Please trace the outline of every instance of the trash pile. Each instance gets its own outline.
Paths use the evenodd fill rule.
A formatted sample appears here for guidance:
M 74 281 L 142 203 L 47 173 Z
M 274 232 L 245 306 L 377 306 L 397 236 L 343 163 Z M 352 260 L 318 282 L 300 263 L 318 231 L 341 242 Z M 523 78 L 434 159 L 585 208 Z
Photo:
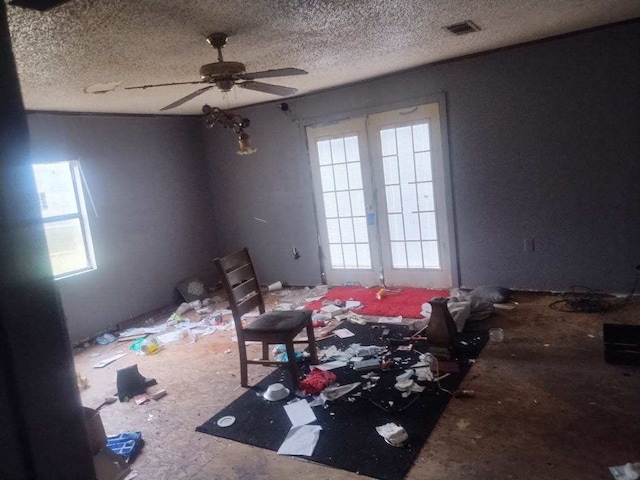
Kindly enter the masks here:
M 339 400 L 354 403 L 357 399 L 377 388 L 380 384 L 381 374 L 394 375 L 395 381 L 393 388 L 399 392 L 402 398 L 420 394 L 425 389 L 428 382 L 437 382 L 449 374 L 438 375 L 433 372 L 439 368 L 437 359 L 430 354 L 418 354 L 417 361 L 415 355 L 402 357 L 392 355 L 390 346 L 365 345 L 354 343 L 343 349 L 332 346 L 319 351 L 322 364 L 312 366 L 310 372 L 299 384 L 300 391 L 295 393 L 295 398 L 283 405 L 292 426 L 277 453 L 283 455 L 301 455 L 312 456 L 323 426 L 311 424 L 318 420 L 313 410 L 318 407 L 329 408 L 331 403 Z M 389 444 L 396 447 L 403 447 L 409 437 L 405 429 L 401 426 L 393 423 L 376 426 L 375 431 Z M 265 401 L 276 402 L 288 399 L 291 395 L 290 391 L 279 382 L 269 386 L 263 394 Z M 359 381 L 339 385 L 337 375 L 331 371 L 340 368 L 349 368 L 362 373 Z

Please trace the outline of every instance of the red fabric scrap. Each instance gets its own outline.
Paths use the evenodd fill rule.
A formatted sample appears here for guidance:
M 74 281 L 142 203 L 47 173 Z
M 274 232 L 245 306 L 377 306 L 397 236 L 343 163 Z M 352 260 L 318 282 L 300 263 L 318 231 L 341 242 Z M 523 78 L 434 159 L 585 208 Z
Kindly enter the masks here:
M 336 375 L 329 371 L 325 371 L 313 368 L 307 377 L 300 382 L 300 390 L 306 395 L 312 395 L 320 393 L 325 388 L 335 382 L 337 378 Z

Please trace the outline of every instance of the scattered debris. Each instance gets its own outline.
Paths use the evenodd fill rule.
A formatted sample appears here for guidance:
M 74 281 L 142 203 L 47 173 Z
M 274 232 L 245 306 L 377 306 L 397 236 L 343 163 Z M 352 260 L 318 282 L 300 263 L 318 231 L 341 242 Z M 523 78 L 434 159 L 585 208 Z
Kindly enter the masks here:
M 489 329 L 489 337 L 491 341 L 498 343 L 498 342 L 502 342 L 504 338 L 504 332 L 502 328 L 493 328 Z
M 216 423 L 218 424 L 217 425 L 223 428 L 229 427 L 235 423 L 236 419 L 234 416 L 229 415 L 227 416 L 221 417 Z
M 361 325 L 365 325 L 367 324 L 367 320 L 362 316 L 353 312 L 348 312 L 347 316 L 347 320 L 352 323 Z
M 377 358 L 373 358 L 368 360 L 363 360 L 354 364 L 353 368 L 357 371 L 375 370 L 381 367 L 381 361 Z
M 462 389 L 464 390 L 458 390 L 454 393 L 454 397 L 459 398 L 471 398 L 475 397 L 475 392 L 476 391 L 472 390 Z
M 339 329 L 335 329 L 333 333 L 340 338 L 347 338 L 355 336 L 355 334 L 346 328 L 343 328 Z
M 85 390 L 89 388 L 89 382 L 87 377 L 83 375 L 76 373 L 76 376 L 77 386 L 79 390 Z
M 119 359 L 125 356 L 127 354 L 125 353 L 120 353 L 108 358 L 104 359 L 96 364 L 93 365 L 93 368 L 102 368 Z
M 465 419 L 459 419 L 456 423 L 457 428 L 460 430 L 465 430 L 471 425 L 470 421 L 469 421 Z
M 138 405 L 142 405 L 151 401 L 151 399 L 146 393 L 142 393 L 142 394 L 135 395 L 133 398 L 136 404 Z
M 95 343 L 99 345 L 106 345 L 115 341 L 117 337 L 114 335 L 110 333 L 105 333 L 95 339 Z
M 137 365 L 134 365 L 118 370 L 116 379 L 118 399 L 122 402 L 126 399 L 134 398 L 136 395 L 145 394 L 147 388 L 157 384 L 156 379 L 148 379 L 144 377 L 139 373 Z
M 410 379 L 405 379 L 407 380 L 402 380 L 397 382 L 394 386 L 398 391 L 403 392 L 412 392 L 421 393 L 426 388 L 417 384 L 414 380 Z
M 349 393 L 361 385 L 361 382 L 355 382 L 350 384 L 339 386 L 329 387 L 325 388 L 321 395 L 325 397 L 328 401 L 333 401 Z
M 378 323 L 397 324 L 401 324 L 403 320 L 403 316 L 398 316 L 394 317 L 381 317 L 378 319 Z
M 139 475 L 137 471 L 135 470 L 131 470 L 131 471 L 124 480 L 133 480 L 139 477 Z
M 313 368 L 308 376 L 300 382 L 300 390 L 306 395 L 314 395 L 319 393 L 327 387 L 335 382 L 337 378 L 335 374 L 329 371 L 325 371 L 324 369 Z
M 202 302 L 199 298 L 188 303 L 191 308 L 195 310 L 201 309 L 202 307 Z
M 167 395 L 167 393 L 166 389 L 162 388 L 157 385 L 148 388 L 146 392 L 147 394 L 152 400 L 157 401 Z
M 115 403 L 118 399 L 117 396 L 110 395 L 110 396 L 105 397 L 103 401 L 96 409 L 97 410 L 98 410 L 104 406 L 107 405 Z
M 628 463 L 624 465 L 618 466 L 609 467 L 609 471 L 613 476 L 615 480 L 637 480 L 640 476 L 640 462 L 636 462 L 634 463 Z
M 132 463 L 144 445 L 142 438 L 142 433 L 138 431 L 139 432 L 126 432 L 116 435 L 107 437 L 107 447 L 116 454 L 122 456 L 127 463 Z
M 317 417 L 306 400 L 295 399 L 285 405 L 284 404 L 284 409 L 289 419 L 294 427 L 311 423 L 317 420 Z
M 295 455 L 312 456 L 314 450 L 319 438 L 319 434 L 323 427 L 316 425 L 301 425 L 299 426 L 295 426 L 290 429 L 284 441 L 277 452 L 279 455 Z
M 163 344 L 171 343 L 182 339 L 187 337 L 188 333 L 184 330 L 177 330 L 166 333 L 157 336 L 156 339 Z
M 404 428 L 392 422 L 391 422 L 384 425 L 376 427 L 377 433 L 384 438 L 387 443 L 393 446 L 400 447 L 408 440 L 409 436 Z
M 193 309 L 193 307 L 188 303 L 184 302 L 176 309 L 175 314 L 180 316 Z
M 143 335 L 162 333 L 167 329 L 167 325 L 163 323 L 163 324 L 157 326 L 151 327 L 140 327 L 130 328 L 126 330 L 119 333 L 119 337 L 118 341 L 126 341 L 136 339 L 138 339 L 134 337 L 145 336 Z
M 157 353 L 162 347 L 156 337 L 150 337 L 146 338 L 140 338 L 130 345 L 129 349 L 135 352 L 139 355 L 151 355 Z
M 280 383 L 275 383 L 270 385 L 264 393 L 263 396 L 266 400 L 271 401 L 277 401 L 282 400 L 288 397 L 290 393 L 290 390 Z
M 324 306 L 320 309 L 321 314 L 322 313 L 328 314 L 332 317 L 334 317 L 343 313 L 343 309 L 338 306 L 334 304 L 329 304 Z

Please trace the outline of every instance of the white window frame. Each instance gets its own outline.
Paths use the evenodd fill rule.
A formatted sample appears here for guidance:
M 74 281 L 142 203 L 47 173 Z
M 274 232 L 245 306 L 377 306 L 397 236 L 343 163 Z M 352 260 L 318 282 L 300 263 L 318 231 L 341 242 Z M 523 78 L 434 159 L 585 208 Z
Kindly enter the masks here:
M 38 192 L 39 205 L 41 210 L 41 220 L 43 227 L 47 224 L 53 224 L 74 219 L 78 219 L 80 224 L 87 266 L 81 269 L 71 270 L 54 275 L 54 279 L 57 280 L 94 270 L 97 268 L 95 257 L 84 195 L 83 184 L 83 177 L 79 160 L 69 160 L 65 161 L 43 162 L 35 162 L 34 165 L 68 164 L 70 170 L 73 188 L 74 197 L 76 201 L 77 213 L 66 214 L 47 217 L 45 218 L 42 211 L 43 205 L 43 199 L 42 192 Z M 34 168 L 34 177 L 37 175 Z

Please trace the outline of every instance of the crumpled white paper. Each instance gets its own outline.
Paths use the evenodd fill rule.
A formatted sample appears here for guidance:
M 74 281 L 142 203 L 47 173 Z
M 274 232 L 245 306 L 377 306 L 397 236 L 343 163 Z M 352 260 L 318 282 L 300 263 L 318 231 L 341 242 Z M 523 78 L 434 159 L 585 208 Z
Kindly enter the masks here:
M 400 445 L 405 442 L 408 438 L 408 434 L 404 428 L 392 422 L 376 427 L 377 433 L 394 445 Z

